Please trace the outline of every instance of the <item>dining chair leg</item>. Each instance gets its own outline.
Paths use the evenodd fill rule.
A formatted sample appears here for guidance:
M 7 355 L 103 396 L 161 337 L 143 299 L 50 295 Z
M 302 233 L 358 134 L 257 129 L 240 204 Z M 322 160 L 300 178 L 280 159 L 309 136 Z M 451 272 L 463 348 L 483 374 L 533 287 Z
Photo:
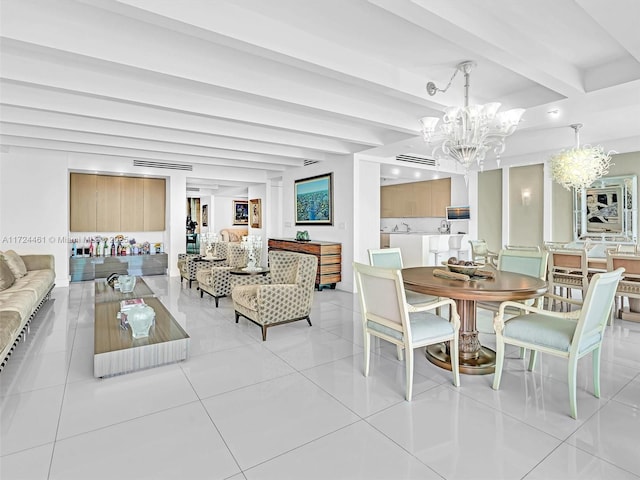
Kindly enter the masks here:
M 414 357 L 414 352 L 412 348 L 406 348 L 406 381 L 406 400 L 411 402 L 412 396 L 413 379 Z
M 534 369 L 537 357 L 537 351 L 532 349 L 530 355 L 529 363 L 528 367 L 528 371 L 533 371 L 533 369 Z
M 600 398 L 600 370 L 601 350 L 601 346 L 592 352 L 593 357 L 592 360 L 593 375 L 594 389 L 594 395 L 596 398 Z
M 495 368 L 494 379 L 492 387 L 494 390 L 498 390 L 500 385 L 503 366 L 504 360 L 504 353 L 505 347 L 504 343 L 501 338 L 497 338 L 496 347 L 496 361 Z
M 399 361 L 403 361 L 403 348 L 401 345 L 397 345 L 397 357 Z
M 577 367 L 577 359 L 572 357 L 569 358 L 568 375 L 569 394 L 570 400 L 570 409 L 572 418 L 577 419 L 576 387 Z

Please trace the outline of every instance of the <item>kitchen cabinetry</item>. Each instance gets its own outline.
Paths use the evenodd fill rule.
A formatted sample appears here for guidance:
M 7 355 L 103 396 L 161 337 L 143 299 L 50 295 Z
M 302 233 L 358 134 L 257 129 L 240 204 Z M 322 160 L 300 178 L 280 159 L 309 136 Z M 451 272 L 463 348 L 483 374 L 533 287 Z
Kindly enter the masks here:
M 446 206 L 451 203 L 451 182 L 450 178 L 386 186 L 381 187 L 381 218 L 387 218 L 445 217 Z
M 97 175 L 90 175 L 71 173 L 70 180 L 70 219 L 71 231 L 80 231 L 89 232 L 96 231 L 96 208 L 96 179 Z

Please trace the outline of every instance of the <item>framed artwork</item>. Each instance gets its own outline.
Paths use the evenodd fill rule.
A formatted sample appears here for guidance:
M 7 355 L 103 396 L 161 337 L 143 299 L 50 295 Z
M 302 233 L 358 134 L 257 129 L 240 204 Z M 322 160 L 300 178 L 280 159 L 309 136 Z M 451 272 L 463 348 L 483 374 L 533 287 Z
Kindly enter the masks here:
M 241 200 L 233 200 L 233 225 L 248 225 L 248 202 L 245 200 L 239 201 Z
M 296 225 L 333 225 L 333 173 L 297 180 L 295 180 L 294 187 L 296 217 L 295 222 Z
M 249 202 L 249 222 L 251 228 L 262 228 L 261 211 L 261 199 L 250 199 Z
M 208 226 L 208 204 L 207 206 L 206 204 L 202 206 L 202 226 Z
M 593 187 L 586 189 L 587 227 L 587 233 L 602 233 L 606 232 L 617 233 L 622 233 L 622 222 L 620 214 L 620 202 L 624 200 L 621 186 L 613 185 L 600 188 Z

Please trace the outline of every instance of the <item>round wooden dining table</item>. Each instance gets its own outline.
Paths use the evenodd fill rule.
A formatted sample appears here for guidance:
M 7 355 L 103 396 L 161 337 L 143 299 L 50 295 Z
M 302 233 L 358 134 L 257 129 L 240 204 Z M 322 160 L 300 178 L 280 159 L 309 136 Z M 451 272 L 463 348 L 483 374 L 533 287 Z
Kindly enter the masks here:
M 494 278 L 472 277 L 470 281 L 465 281 L 433 276 L 434 269 L 443 267 L 414 267 L 402 269 L 405 289 L 426 294 L 450 298 L 455 301 L 461 322 L 459 334 L 459 367 L 461 373 L 472 374 L 487 374 L 495 372 L 495 351 L 481 345 L 478 336 L 476 325 L 476 301 L 486 301 L 524 300 L 542 296 L 547 290 L 547 283 L 539 278 L 516 273 L 494 270 L 495 274 Z M 427 347 L 425 356 L 434 364 L 450 370 L 451 366 L 447 344 L 438 344 Z

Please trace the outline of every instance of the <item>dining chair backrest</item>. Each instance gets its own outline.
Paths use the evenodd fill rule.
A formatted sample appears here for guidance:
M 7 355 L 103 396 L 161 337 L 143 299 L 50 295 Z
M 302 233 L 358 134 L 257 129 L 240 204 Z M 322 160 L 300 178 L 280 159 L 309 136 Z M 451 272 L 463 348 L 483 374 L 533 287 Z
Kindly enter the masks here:
M 356 268 L 356 281 L 361 302 L 361 307 L 364 321 L 368 324 L 374 323 L 380 326 L 379 330 L 384 331 L 384 328 L 399 332 L 403 335 L 408 335 L 410 341 L 411 334 L 408 319 L 408 313 L 404 299 L 405 293 L 400 269 L 372 267 L 360 264 L 354 264 Z
M 624 275 L 618 286 L 618 295 L 636 298 L 640 298 L 640 255 L 615 253 L 607 252 L 607 271 L 612 271 L 621 268 L 625 269 Z
M 498 261 L 498 270 L 512 272 L 532 276 L 538 278 L 545 279 L 547 270 L 548 257 L 549 253 L 547 251 L 533 250 L 522 250 L 504 249 L 499 252 Z
M 577 325 L 571 344 L 570 351 L 574 354 L 590 349 L 595 345 L 602 342 L 607 323 L 619 281 L 625 270 L 620 268 L 610 272 L 605 272 L 594 275 L 591 281 L 581 309 Z
M 375 249 L 368 249 L 369 263 L 373 266 L 402 269 L 403 267 L 402 257 L 400 248 L 391 247 L 393 248 Z
M 541 250 L 540 246 L 535 245 L 531 246 L 519 245 L 504 245 L 504 249 L 509 250 L 514 250 L 529 251 L 540 252 Z
M 639 254 L 640 252 L 640 246 L 636 244 L 617 244 L 614 249 L 613 249 L 615 253 L 622 253 Z
M 468 240 L 471 248 L 471 260 L 475 262 L 480 260 L 486 263 L 490 263 L 490 255 L 496 255 L 490 252 L 486 241 L 482 239 L 477 240 Z
M 581 289 L 583 293 L 583 298 L 586 293 L 589 284 L 587 251 L 575 249 L 553 249 L 549 251 L 548 270 L 549 291 L 553 291 L 555 286 L 560 286 Z

